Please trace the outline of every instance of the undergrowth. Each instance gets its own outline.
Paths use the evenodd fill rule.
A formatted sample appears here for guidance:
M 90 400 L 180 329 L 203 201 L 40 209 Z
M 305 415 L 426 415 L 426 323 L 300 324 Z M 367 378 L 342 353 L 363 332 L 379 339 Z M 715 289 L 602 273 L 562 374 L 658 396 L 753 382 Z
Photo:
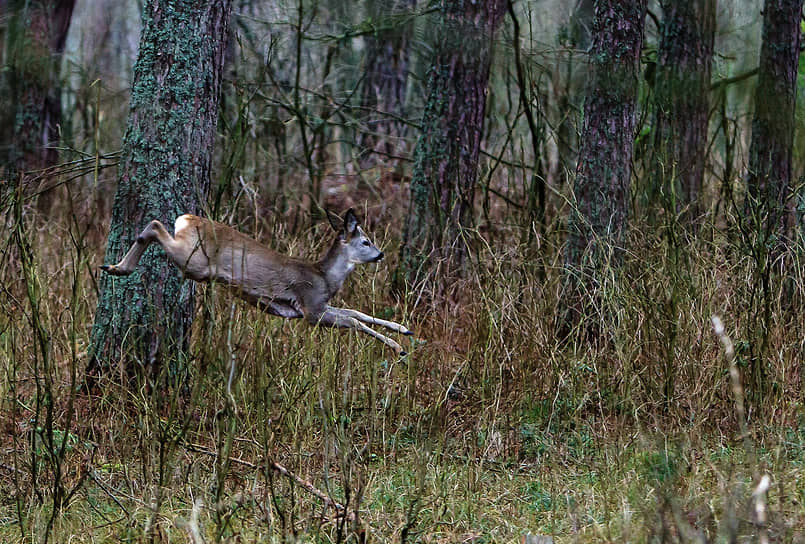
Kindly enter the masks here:
M 0 540 L 69 542 L 136 541 L 285 541 L 510 542 L 536 534 L 576 542 L 734 542 L 770 536 L 775 541 L 802 541 L 805 529 L 805 421 L 801 361 L 805 324 L 800 308 L 805 286 L 797 251 L 782 253 L 773 272 L 772 319 L 757 331 L 759 307 L 753 264 L 726 230 L 704 225 L 682 245 L 632 229 L 621 269 L 609 272 L 596 295 L 602 342 L 557 336 L 557 311 L 562 283 L 561 251 L 546 240 L 538 251 L 504 242 L 523 238 L 501 223 L 487 234 L 466 277 L 446 299 L 412 297 L 398 302 L 386 291 L 400 233 L 375 223 L 371 231 L 390 259 L 355 272 L 340 295 L 344 305 L 407 324 L 416 332 L 401 360 L 371 338 L 271 317 L 239 301 L 221 286 L 199 286 L 192 341 L 184 360 L 163 363 L 159 376 L 108 375 L 89 393 L 82 388 L 103 248 L 103 218 L 70 209 L 46 222 L 31 209 L 9 206 L 0 245 L 0 349 L 3 439 L 1 468 Z M 325 224 L 291 234 L 257 216 L 244 219 L 268 245 L 310 258 L 325 248 L 330 238 Z M 733 363 L 744 386 L 737 394 L 730 380 L 730 361 L 712 327 L 711 316 L 719 315 L 734 346 Z M 764 384 L 745 379 L 756 365 L 763 365 Z M 771 487 L 757 489 L 767 475 Z M 766 348 L 757 353 L 759 334 Z

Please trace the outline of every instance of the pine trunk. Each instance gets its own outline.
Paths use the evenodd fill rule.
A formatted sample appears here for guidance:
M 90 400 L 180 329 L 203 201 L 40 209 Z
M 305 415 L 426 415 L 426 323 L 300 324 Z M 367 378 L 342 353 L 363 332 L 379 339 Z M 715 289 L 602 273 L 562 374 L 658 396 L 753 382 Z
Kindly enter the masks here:
M 646 12 L 646 0 L 623 2 L 615 0 L 598 0 L 595 4 L 593 43 L 590 55 L 592 72 L 586 94 L 581 140 L 574 190 L 575 201 L 570 214 L 565 258 L 566 268 L 566 290 L 563 296 L 567 321 L 573 325 L 585 317 L 588 303 L 596 304 L 603 275 L 618 266 L 628 212 L 637 89 L 644 17 Z
M 755 265 L 754 285 L 759 295 L 747 326 L 746 336 L 749 341 L 746 387 L 748 400 L 758 407 L 771 391 L 771 384 L 768 380 L 771 356 L 770 332 L 773 328 L 774 307 L 779 303 L 773 293 L 775 284 L 781 280 L 775 270 L 784 246 L 783 241 L 788 233 L 786 208 L 791 186 L 795 112 L 803 0 L 766 0 L 764 7 L 762 38 L 749 157 L 746 197 L 744 207 L 745 240 Z
M 135 65 L 129 117 L 123 145 L 118 188 L 115 196 L 105 262 L 118 262 L 148 222 L 156 218 L 169 225 L 182 213 L 198 213 L 208 194 L 212 151 L 215 142 L 224 54 L 231 6 L 230 0 L 199 3 L 170 0 L 150 0 L 145 7 L 138 58 Z M 156 245 L 147 251 L 135 273 L 125 278 L 102 275 L 99 301 L 92 333 L 92 356 L 88 370 L 90 375 L 107 373 L 122 361 L 125 375 L 135 374 L 135 365 L 144 366 L 152 372 L 164 361 L 178 361 L 186 346 L 193 313 L 193 290 L 190 282 L 185 282 Z
M 701 212 L 698 200 L 704 175 L 709 109 L 709 92 L 715 28 L 715 0 L 663 0 L 663 17 L 655 84 L 653 179 L 649 180 L 649 208 L 661 207 L 670 213 L 684 212 L 689 219 L 697 219 Z
M 395 280 L 397 289 L 404 290 L 406 282 L 410 286 L 424 280 L 432 287 L 442 291 L 450 279 L 462 274 L 466 263 L 470 235 L 467 230 L 473 226 L 473 208 L 494 33 L 506 9 L 506 0 L 493 0 L 471 3 L 458 0 L 443 0 L 438 42 L 428 79 L 428 96 L 424 113 L 422 132 L 415 150 L 409 209 L 406 222 L 400 263 Z M 433 274 L 438 268 L 440 272 L 438 280 Z
M 385 2 L 378 0 L 369 0 L 369 16 L 382 28 L 375 34 L 366 38 L 366 64 L 361 99 L 362 110 L 366 125 L 358 139 L 358 147 L 362 152 L 361 167 L 370 167 L 378 162 L 383 162 L 401 151 L 400 139 L 405 135 L 406 126 L 404 122 L 407 84 L 413 23 L 409 13 L 415 6 L 414 0 L 399 0 L 389 9 L 384 7 Z M 382 154 L 378 161 L 374 153 Z
M 26 2 L 18 0 L 10 2 L 9 9 L 11 16 L 7 32 L 7 64 L 5 77 L 9 87 L 11 107 L 8 113 L 11 117 L 12 132 L 7 163 L 10 178 L 15 180 L 28 171 L 30 184 L 25 191 L 28 195 L 49 189 L 44 183 L 48 181 L 39 171 L 58 162 L 57 148 L 59 137 L 58 126 L 61 120 L 61 98 L 60 71 L 61 61 L 75 0 L 33 0 Z M 41 202 L 46 212 L 50 207 L 49 196 L 43 196 Z
M 765 0 L 764 13 L 758 80 L 755 97 L 755 112 L 753 117 L 748 178 L 748 195 L 745 208 L 752 229 L 760 236 L 767 240 L 771 237 L 785 234 L 785 206 L 791 182 L 795 111 L 803 0 Z

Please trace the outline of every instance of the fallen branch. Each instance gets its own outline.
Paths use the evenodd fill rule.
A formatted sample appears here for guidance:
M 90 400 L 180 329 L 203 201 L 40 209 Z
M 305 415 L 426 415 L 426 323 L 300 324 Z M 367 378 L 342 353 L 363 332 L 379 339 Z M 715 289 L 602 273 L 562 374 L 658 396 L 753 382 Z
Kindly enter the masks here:
M 268 465 L 273 470 L 286 477 L 311 494 L 315 496 L 324 502 L 325 506 L 331 507 L 337 511 L 337 517 L 346 517 L 348 521 L 356 521 L 356 512 L 348 512 L 345 506 L 334 500 L 324 492 L 317 488 L 310 482 L 297 475 L 275 461 L 269 461 Z M 185 444 L 185 448 L 189 451 L 204 454 L 213 457 L 218 457 L 217 452 L 209 450 L 197 444 Z M 255 470 L 261 467 L 256 464 L 239 458 L 229 457 L 228 460 L 233 463 Z

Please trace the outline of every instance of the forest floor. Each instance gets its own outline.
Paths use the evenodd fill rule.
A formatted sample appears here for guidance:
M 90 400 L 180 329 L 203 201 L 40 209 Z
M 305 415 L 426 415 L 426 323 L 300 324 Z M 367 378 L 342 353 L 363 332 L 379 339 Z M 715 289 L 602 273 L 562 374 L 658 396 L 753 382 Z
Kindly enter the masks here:
M 185 437 L 185 442 L 166 448 L 164 477 L 134 452 L 91 452 L 95 446 L 76 439 L 71 447 L 83 459 L 65 479 L 76 491 L 51 526 L 52 542 L 170 541 L 175 542 L 264 542 L 294 540 L 324 542 L 361 539 L 372 542 L 537 542 L 535 535 L 549 535 L 557 542 L 754 542 L 764 530 L 772 542 L 803 542 L 805 531 L 805 450 L 802 433 L 789 432 L 748 453 L 742 444 L 691 436 L 671 437 L 648 433 L 597 436 L 588 428 L 566 434 L 534 438 L 535 453 L 528 462 L 510 459 L 481 447 L 471 455 L 454 453 L 450 443 L 434 444 L 420 437 L 388 436 L 391 452 L 363 453 L 361 460 L 349 460 L 339 453 L 283 448 L 280 466 L 291 469 L 300 481 L 278 472 L 253 436 L 236 434 L 226 467 L 208 436 Z M 15 494 L 13 471 L 28 471 L 26 466 L 3 466 L 4 501 L 0 508 L 0 542 L 40 541 L 52 511 L 52 490 L 40 487 L 41 499 L 30 493 Z M 772 478 L 767 495 L 753 495 L 760 474 Z M 347 513 L 332 506 L 316 492 L 342 505 Z M 758 524 L 759 507 L 765 508 L 766 523 Z M 225 491 L 217 492 L 223 472 Z M 307 489 L 301 480 L 318 489 Z
M 312 329 L 307 324 L 270 317 L 239 301 L 220 286 L 198 287 L 196 316 L 187 359 L 164 365 L 155 377 L 110 375 L 89 392 L 81 388 L 95 306 L 102 240 L 76 235 L 77 221 L 39 231 L 28 263 L 18 240 L 3 239 L 5 265 L 0 268 L 0 386 L 2 393 L 0 466 L 0 542 L 286 542 L 540 542 L 538 534 L 560 542 L 764 542 L 805 542 L 805 413 L 802 398 L 803 267 L 775 294 L 763 352 L 753 351 L 759 316 L 752 264 L 704 240 L 678 262 L 658 240 L 639 241 L 624 264 L 626 281 L 605 286 L 616 317 L 601 345 L 560 344 L 553 335 L 561 269 L 545 257 L 541 271 L 529 250 L 479 250 L 478 265 L 454 302 L 396 302 L 386 290 L 395 253 L 393 232 L 372 230 L 391 261 L 357 270 L 339 297 L 347 306 L 410 325 L 416 334 L 404 340 L 409 356 L 398 359 L 374 339 L 350 332 Z M 294 254 L 318 255 L 330 239 L 324 224 L 286 242 Z M 736 349 L 732 367 L 710 322 L 720 314 Z M 758 367 L 768 385 L 761 397 L 752 371 Z M 731 387 L 730 368 L 743 380 L 745 391 Z

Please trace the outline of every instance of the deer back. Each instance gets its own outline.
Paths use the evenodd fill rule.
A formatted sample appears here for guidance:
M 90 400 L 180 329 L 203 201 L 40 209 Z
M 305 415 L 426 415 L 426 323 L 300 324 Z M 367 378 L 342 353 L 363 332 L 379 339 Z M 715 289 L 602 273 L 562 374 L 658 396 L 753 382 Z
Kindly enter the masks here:
M 195 216 L 185 215 L 178 218 L 175 225 L 175 240 L 188 250 L 184 263 L 176 262 L 187 276 L 197 281 L 214 281 L 229 285 L 237 295 L 253 304 L 285 317 L 300 317 L 307 312 L 305 310 L 324 306 L 329 298 L 326 281 L 315 263 L 278 253 L 232 227 Z

